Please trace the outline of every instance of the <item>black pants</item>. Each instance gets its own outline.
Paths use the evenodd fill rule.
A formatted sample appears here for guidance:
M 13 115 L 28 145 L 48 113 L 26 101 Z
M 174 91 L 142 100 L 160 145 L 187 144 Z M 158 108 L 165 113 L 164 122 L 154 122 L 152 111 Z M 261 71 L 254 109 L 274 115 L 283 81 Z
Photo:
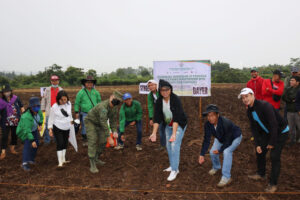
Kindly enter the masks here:
M 271 149 L 270 156 L 272 166 L 270 178 L 270 182 L 269 180 L 270 185 L 277 185 L 278 178 L 280 173 L 281 163 L 280 159 L 281 157 L 282 150 L 286 141 L 288 137 L 288 133 L 280 133 L 279 137 L 278 135 L 277 143 L 273 149 Z M 266 170 L 266 155 L 268 151 L 267 146 L 267 140 L 268 142 L 267 136 L 264 140 L 265 145 L 262 146 L 262 153 L 260 154 L 259 155 L 256 151 L 257 161 L 257 169 L 258 169 L 257 173 L 262 176 L 265 176 Z
M 11 131 L 11 145 L 17 145 L 17 139 L 16 130 L 16 126 L 5 126 L 5 129 L 2 129 L 2 136 L 1 145 L 1 149 L 6 149 L 8 144 L 9 131 L 10 133 Z
M 62 130 L 58 128 L 54 125 L 53 126 L 53 131 L 56 141 L 57 147 L 57 151 L 64 150 L 62 149 L 67 149 L 68 144 L 69 132 L 71 130 Z

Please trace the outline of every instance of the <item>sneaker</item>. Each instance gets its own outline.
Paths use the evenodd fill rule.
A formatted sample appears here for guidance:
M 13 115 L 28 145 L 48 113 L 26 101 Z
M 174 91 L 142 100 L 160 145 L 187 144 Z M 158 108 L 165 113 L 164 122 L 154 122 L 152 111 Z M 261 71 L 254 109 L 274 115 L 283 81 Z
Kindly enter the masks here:
M 171 166 L 163 170 L 165 172 L 171 172 L 172 170 Z
M 142 151 L 142 148 L 140 144 L 137 144 L 136 147 L 137 151 Z
M 179 172 L 180 171 L 171 171 L 171 172 L 168 178 L 167 179 L 168 181 L 172 181 L 175 180 Z
M 155 151 L 163 151 L 165 148 L 166 147 L 160 146 L 156 148 L 155 147 Z
M 119 144 L 115 147 L 113 148 L 116 150 L 120 150 L 124 148 L 124 144 Z
M 222 176 L 222 177 L 220 181 L 217 185 L 217 187 L 224 187 L 231 183 L 232 181 L 232 179 L 231 178 L 227 178 Z
M 27 162 L 31 165 L 35 165 L 35 162 L 33 161 L 29 161 Z
M 266 192 L 273 193 L 277 191 L 277 186 L 275 185 L 271 185 L 269 184 L 265 190 Z
M 212 168 L 208 173 L 213 176 L 214 175 L 217 173 L 218 169 L 216 169 Z
M 84 146 L 82 147 L 87 147 L 88 146 L 88 142 L 87 141 L 83 141 L 82 145 Z
M 265 176 L 262 176 L 256 173 L 257 174 L 252 175 L 248 175 L 248 178 L 253 180 L 257 180 L 255 181 L 260 180 L 266 179 L 265 178 Z
M 24 171 L 30 171 L 30 169 L 29 164 L 22 164 L 21 167 L 22 167 Z

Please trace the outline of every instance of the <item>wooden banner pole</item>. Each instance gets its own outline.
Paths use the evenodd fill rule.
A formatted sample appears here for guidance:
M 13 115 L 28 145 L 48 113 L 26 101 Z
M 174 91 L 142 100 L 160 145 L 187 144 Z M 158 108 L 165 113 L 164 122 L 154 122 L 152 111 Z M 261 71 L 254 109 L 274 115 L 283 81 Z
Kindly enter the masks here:
M 146 109 L 146 132 L 148 135 L 149 131 L 149 118 L 148 103 L 148 99 L 146 94 L 146 106 L 147 104 Z
M 200 127 L 200 131 L 202 131 L 202 97 L 200 97 L 199 102 L 199 115 Z

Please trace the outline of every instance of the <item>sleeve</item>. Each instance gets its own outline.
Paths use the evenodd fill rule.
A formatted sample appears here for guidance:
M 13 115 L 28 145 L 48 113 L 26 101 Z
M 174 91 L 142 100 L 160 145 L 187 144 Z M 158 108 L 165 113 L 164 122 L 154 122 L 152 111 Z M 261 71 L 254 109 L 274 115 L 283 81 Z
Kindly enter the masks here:
M 31 123 L 28 119 L 24 118 L 21 117 L 21 119 L 17 127 L 16 133 L 19 138 L 23 141 L 27 139 L 31 141 L 34 140 L 34 136 L 33 136 L 31 131 L 31 127 L 29 126 Z
M 296 108 L 297 112 L 300 112 L 300 90 L 299 88 L 296 96 L 296 102 L 295 100 Z
M 103 130 L 106 137 L 108 137 L 110 135 L 109 130 L 108 124 L 107 122 L 109 118 L 108 117 L 108 110 L 106 109 L 101 109 L 99 110 L 100 112 L 100 117 L 99 115 L 100 123 L 100 124 Z
M 292 97 L 291 99 L 289 95 L 288 95 L 290 88 L 285 88 L 282 96 L 282 100 L 286 102 L 287 103 L 292 103 L 293 101 Z
M 152 96 L 151 92 L 147 95 L 147 100 L 148 100 L 147 104 L 148 102 L 147 106 L 148 106 L 149 119 L 152 120 L 153 116 L 154 109 L 153 104 L 153 96 L 151 99 L 151 94 Z
M 156 102 L 155 110 L 154 115 L 154 123 L 156 123 L 160 124 L 163 120 L 162 104 L 162 98 L 160 97 Z
M 24 106 L 20 98 L 18 96 L 17 98 L 17 102 L 19 106 L 19 108 L 25 107 Z
M 180 97 L 174 96 L 174 107 L 175 107 L 173 111 L 172 109 L 173 118 L 173 122 L 175 122 L 179 123 L 180 121 L 181 115 L 183 110 L 181 102 L 179 98 Z
M 247 114 L 250 121 L 251 132 L 253 137 L 254 137 L 254 141 L 256 146 L 260 146 L 262 145 L 261 142 L 262 140 L 260 134 L 258 133 L 258 129 L 257 125 L 252 116 L 250 112 L 248 110 Z
M 247 88 L 251 88 L 250 83 L 250 81 L 248 81 L 246 85 Z
M 38 113 L 40 118 L 39 125 L 41 126 L 42 125 L 44 120 L 43 113 L 40 109 Z
M 283 94 L 284 88 L 284 84 L 281 80 L 281 84 L 280 82 L 279 86 L 277 90 L 275 90 L 271 88 L 270 87 L 270 92 L 273 94 L 281 96 Z
M 269 95 L 270 93 L 270 91 L 272 88 L 270 84 L 267 83 L 270 82 L 270 79 L 266 79 L 263 81 L 262 88 L 262 95 Z M 270 89 L 267 91 L 266 88 Z
M 81 90 L 77 93 L 74 105 L 74 109 L 75 113 L 79 112 L 81 100 L 82 92 L 81 91 L 83 90 Z
M 119 114 L 119 120 L 120 132 L 123 133 L 124 133 L 125 127 L 126 115 L 125 117 L 124 103 L 121 107 Z
M 70 121 L 73 121 L 72 112 L 72 105 L 70 101 L 68 103 L 68 112 Z
M 225 140 L 223 143 L 223 144 L 219 150 L 220 154 L 221 153 L 228 147 L 232 144 L 232 140 L 233 136 L 232 138 L 233 132 L 234 131 L 233 128 L 234 126 L 232 122 L 230 120 L 229 122 L 228 127 L 225 127 L 223 124 L 224 129 L 225 128 L 224 130 L 226 135 Z
M 114 107 L 111 114 L 109 118 L 110 126 L 111 129 L 113 133 L 117 132 L 117 124 L 118 116 L 117 118 L 118 114 L 118 110 L 117 107 Z
M 278 126 L 278 121 L 277 123 L 275 112 L 271 104 L 266 104 L 263 109 L 266 117 L 266 121 L 268 121 L 269 125 L 269 130 L 270 138 L 268 144 L 274 146 L 275 146 L 276 142 L 277 142 L 277 138 L 279 129 Z
M 140 102 L 138 102 L 136 103 L 137 109 L 137 115 L 136 120 L 139 121 L 142 119 L 142 108 Z
M 97 90 L 97 102 L 96 100 L 97 104 L 101 102 L 101 96 L 99 92 Z
M 206 122 L 204 128 L 204 141 L 203 139 L 202 147 L 200 155 L 203 156 L 204 156 L 208 149 L 210 144 L 211 136 L 211 132 L 209 128 L 208 122 Z
M 53 128 L 54 118 L 54 111 L 53 110 L 55 106 L 54 106 L 50 108 L 50 112 L 48 120 L 48 129 L 52 128 L 51 129 Z

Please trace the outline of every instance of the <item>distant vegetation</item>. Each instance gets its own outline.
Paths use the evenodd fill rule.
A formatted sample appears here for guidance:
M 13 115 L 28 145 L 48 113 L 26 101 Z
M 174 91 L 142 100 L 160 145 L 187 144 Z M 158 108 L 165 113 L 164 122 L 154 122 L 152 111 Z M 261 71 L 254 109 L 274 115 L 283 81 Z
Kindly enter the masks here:
M 61 80 L 60 85 L 65 87 L 68 86 L 80 86 L 80 80 L 88 75 L 94 76 L 97 80 L 97 85 L 128 85 L 137 84 L 141 82 L 145 82 L 153 77 L 152 68 L 148 68 L 141 66 L 137 68 L 128 67 L 126 68 L 120 68 L 110 73 L 104 73 L 98 74 L 96 70 L 91 69 L 86 72 L 81 68 L 70 66 L 64 71 L 61 66 L 54 64 L 52 66 L 48 67 L 34 75 L 17 74 L 14 72 L 0 72 L 0 86 L 8 83 L 14 88 L 31 88 L 50 85 L 49 84 L 50 75 L 55 74 L 59 76 Z M 230 64 L 217 61 L 212 64 L 212 83 L 246 83 L 250 78 L 250 72 L 251 68 L 246 68 L 240 69 L 230 68 Z M 300 68 L 300 58 L 291 58 L 289 64 L 283 65 L 278 65 L 276 64 L 264 66 L 256 66 L 261 76 L 265 78 L 269 78 L 272 76 L 272 72 L 276 69 L 281 69 L 286 75 L 290 74 L 290 70 L 292 66 L 296 66 Z

